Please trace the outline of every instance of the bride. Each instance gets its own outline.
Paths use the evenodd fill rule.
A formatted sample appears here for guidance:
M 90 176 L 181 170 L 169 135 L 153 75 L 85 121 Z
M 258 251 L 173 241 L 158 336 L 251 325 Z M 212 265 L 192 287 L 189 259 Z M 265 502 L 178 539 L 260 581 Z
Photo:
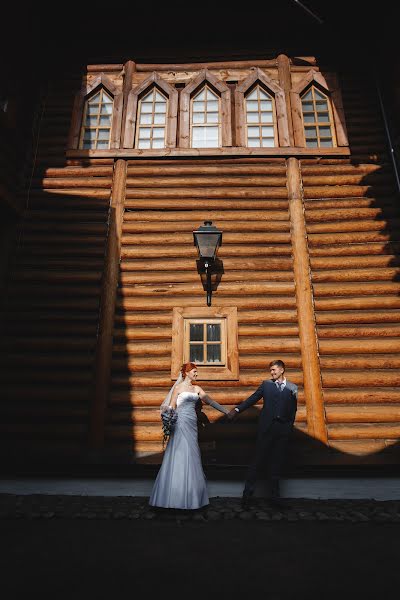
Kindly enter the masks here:
M 196 385 L 197 369 L 195 363 L 184 363 L 182 367 L 179 377 L 161 405 L 161 413 L 168 407 L 176 409 L 177 419 L 174 429 L 167 444 L 162 463 L 150 495 L 149 504 L 156 507 L 180 509 L 196 509 L 209 504 L 206 481 L 202 466 L 198 441 L 196 405 L 199 399 L 225 414 L 230 411 L 211 399 L 200 386 Z

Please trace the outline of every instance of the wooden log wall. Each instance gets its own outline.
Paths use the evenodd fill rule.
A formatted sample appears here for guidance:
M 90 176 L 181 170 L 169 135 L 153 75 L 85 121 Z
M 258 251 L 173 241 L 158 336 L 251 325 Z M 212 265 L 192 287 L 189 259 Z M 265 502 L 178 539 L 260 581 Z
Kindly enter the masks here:
M 304 190 L 304 199 L 322 378 L 329 446 L 342 454 L 342 460 L 387 462 L 398 461 L 398 448 L 400 412 L 400 275 L 399 241 L 400 211 L 398 198 L 378 103 L 367 82 L 350 75 L 342 77 L 342 92 L 352 154 L 350 160 L 302 160 L 301 168 Z
M 399 212 L 392 169 L 377 101 L 370 87 L 350 74 L 342 74 L 341 82 L 351 158 L 274 158 L 270 157 L 142 158 L 127 160 L 109 158 L 64 158 L 74 92 L 81 82 L 67 79 L 48 89 L 39 142 L 21 204 L 26 207 L 7 289 L 0 383 L 2 448 L 15 454 L 40 453 L 66 458 L 84 456 L 92 440 L 116 460 L 132 459 L 155 463 L 161 460 L 161 430 L 158 408 L 171 383 L 172 309 L 176 306 L 205 306 L 205 295 L 196 268 L 192 231 L 209 218 L 224 231 L 220 253 L 225 272 L 212 301 L 214 306 L 234 306 L 238 308 L 240 380 L 203 383 L 212 397 L 229 407 L 246 398 L 268 374 L 268 361 L 279 357 L 286 361 L 288 377 L 299 385 L 299 406 L 290 457 L 299 463 L 385 463 L 397 461 L 400 433 L 400 387 Z M 219 413 L 205 407 L 201 416 L 200 439 L 205 462 L 247 463 L 254 444 L 258 412 L 255 406 L 233 424 L 223 424 Z M 114 306 L 113 289 L 105 280 L 107 270 L 114 273 L 112 264 L 105 268 L 112 215 L 111 192 L 122 220 L 120 269 L 115 308 L 112 349 L 106 338 L 99 356 L 99 337 L 108 337 L 112 323 L 101 329 L 100 305 Z M 306 341 L 314 336 L 313 373 L 302 374 L 307 356 Z M 109 389 L 99 390 L 96 367 L 107 364 L 109 351 L 112 372 L 101 374 Z M 305 331 L 300 319 L 305 297 L 310 313 Z M 307 259 L 296 266 L 293 255 L 304 246 Z M 101 395 L 102 411 L 93 413 L 93 397 Z M 294 240 L 303 218 L 306 238 Z M 313 399 L 304 396 L 307 385 L 315 386 Z M 107 290 L 108 300 L 101 298 L 101 290 Z M 138 78 L 148 76 L 138 68 Z
M 8 281 L 1 340 L 0 405 L 1 448 L 4 456 L 29 459 L 38 454 L 47 462 L 54 455 L 60 459 L 79 455 L 87 447 L 89 399 L 93 376 L 93 365 L 98 325 L 99 294 L 103 268 L 103 259 L 108 220 L 113 161 L 76 161 L 75 166 L 65 161 L 65 145 L 70 124 L 73 92 L 78 82 L 67 80 L 48 90 L 36 154 L 25 172 L 32 173 L 22 194 L 21 203 L 26 209 L 16 239 L 16 252 Z
M 246 398 L 266 375 L 268 362 L 279 355 L 286 362 L 289 376 L 302 387 L 302 379 L 286 182 L 286 168 L 284 159 L 257 159 L 223 160 L 163 160 L 129 161 L 122 242 L 120 284 L 115 322 L 110 407 L 105 439 L 110 448 L 128 447 L 139 456 L 148 454 L 160 461 L 161 441 L 159 405 L 171 385 L 171 366 L 172 310 L 174 306 L 205 306 L 205 296 L 196 267 L 196 252 L 191 231 L 210 217 L 223 231 L 223 244 L 219 253 L 225 272 L 218 290 L 213 294 L 213 306 L 238 306 L 240 373 L 239 381 L 215 381 L 203 384 L 212 397 L 229 407 Z M 244 456 L 255 434 L 257 409 L 247 412 L 239 423 L 228 425 L 219 423 L 221 414 L 205 407 L 202 411 L 211 424 L 200 433 L 204 451 L 236 461 Z M 304 398 L 301 390 L 297 426 L 305 428 Z

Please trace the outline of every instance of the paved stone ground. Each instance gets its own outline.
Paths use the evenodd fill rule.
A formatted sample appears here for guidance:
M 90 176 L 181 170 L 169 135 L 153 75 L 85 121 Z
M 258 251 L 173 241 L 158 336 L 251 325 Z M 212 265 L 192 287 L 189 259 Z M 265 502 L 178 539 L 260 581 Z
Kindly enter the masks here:
M 381 501 L 371 500 L 346 500 L 342 499 L 328 500 L 304 499 L 283 499 L 280 507 L 272 506 L 266 498 L 255 498 L 248 510 L 242 510 L 239 498 L 227 498 L 219 497 L 211 498 L 208 506 L 201 509 L 192 511 L 161 509 L 154 509 L 148 505 L 148 497 L 63 495 L 35 494 L 30 495 L 0 494 L 0 519 L 91 519 L 166 520 L 179 522 L 186 521 L 208 522 L 221 520 L 300 521 L 367 522 L 400 523 L 400 500 Z

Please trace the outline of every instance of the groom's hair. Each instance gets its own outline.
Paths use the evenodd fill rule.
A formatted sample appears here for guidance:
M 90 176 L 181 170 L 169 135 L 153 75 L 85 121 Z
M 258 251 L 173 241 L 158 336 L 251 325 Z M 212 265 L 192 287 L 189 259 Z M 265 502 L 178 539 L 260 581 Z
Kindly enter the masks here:
M 271 368 L 272 366 L 276 365 L 285 370 L 285 363 L 281 360 L 274 360 L 269 363 L 269 367 Z

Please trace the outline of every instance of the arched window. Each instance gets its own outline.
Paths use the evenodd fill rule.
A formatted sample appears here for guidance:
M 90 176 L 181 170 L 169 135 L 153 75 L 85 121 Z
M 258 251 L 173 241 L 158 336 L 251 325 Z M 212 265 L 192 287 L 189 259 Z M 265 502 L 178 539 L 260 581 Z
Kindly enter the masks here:
M 334 122 L 330 102 L 328 96 L 314 86 L 312 86 L 301 95 L 302 112 L 306 147 L 312 148 L 321 147 L 332 147 L 335 145 L 334 134 Z
M 285 97 L 284 92 L 280 86 L 259 68 L 254 68 L 246 78 L 237 85 L 235 92 L 235 113 L 236 145 L 242 147 L 272 147 L 289 146 L 290 142 Z
M 85 103 L 81 129 L 80 140 L 79 147 L 83 149 L 109 149 L 110 145 L 113 109 L 113 99 L 102 87 L 99 91 L 87 99 Z
M 90 75 L 85 76 L 81 89 L 76 93 L 75 97 L 72 122 L 69 134 L 68 145 L 69 149 L 102 150 L 107 150 L 120 147 L 121 123 L 123 98 L 122 89 L 122 80 L 112 79 L 103 73 L 94 77 Z
M 274 147 L 278 145 L 277 137 L 274 98 L 257 84 L 245 97 L 246 130 L 247 146 L 252 147 Z
M 132 89 L 129 93 L 126 110 L 126 118 L 123 141 L 123 148 L 134 148 L 146 150 L 170 148 L 176 148 L 178 97 L 178 91 L 154 71 L 150 76 Z
M 180 148 L 205 148 L 228 147 L 232 145 L 231 117 L 231 93 L 229 87 L 205 68 L 180 91 L 180 113 L 179 144 Z
M 220 146 L 220 130 L 221 126 L 220 115 L 220 97 L 206 84 L 199 92 L 192 97 L 191 102 L 191 117 L 190 121 L 191 127 L 191 147 L 196 148 L 214 148 Z
M 136 133 L 135 147 L 141 149 L 163 148 L 166 147 L 166 118 L 168 110 L 168 98 L 165 96 L 154 86 L 151 91 L 139 99 L 138 106 L 137 126 Z
M 314 148 L 336 148 L 342 146 L 348 146 L 348 142 L 340 89 L 335 73 L 323 74 L 312 69 L 299 81 L 292 87 L 291 96 L 292 117 L 295 145 L 299 147 Z

